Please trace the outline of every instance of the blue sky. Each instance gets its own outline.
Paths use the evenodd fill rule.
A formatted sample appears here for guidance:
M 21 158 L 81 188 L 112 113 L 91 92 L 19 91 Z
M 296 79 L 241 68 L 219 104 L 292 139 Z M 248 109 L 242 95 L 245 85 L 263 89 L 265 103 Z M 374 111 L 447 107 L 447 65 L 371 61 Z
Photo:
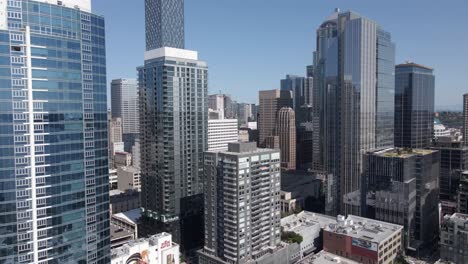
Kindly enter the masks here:
M 396 62 L 400 63 L 409 60 L 434 68 L 436 77 L 436 106 L 460 105 L 462 101 L 462 94 L 468 92 L 468 17 L 466 13 L 468 1 L 464 0 L 441 1 L 437 0 L 389 0 L 385 1 L 367 0 L 185 0 L 186 48 L 199 51 L 200 58 L 209 64 L 209 89 L 211 94 L 219 91 L 230 94 L 239 101 L 256 103 L 259 90 L 279 88 L 280 79 L 289 73 L 305 75 L 305 66 L 312 63 L 312 53 L 315 49 L 315 31 L 322 21 L 332 13 L 335 7 L 345 10 L 350 9 L 378 22 L 384 29 L 390 32 L 397 47 Z M 103 15 L 106 19 L 108 81 L 117 78 L 136 78 L 136 67 L 143 63 L 144 41 L 144 0 L 93 0 L 94 13 Z

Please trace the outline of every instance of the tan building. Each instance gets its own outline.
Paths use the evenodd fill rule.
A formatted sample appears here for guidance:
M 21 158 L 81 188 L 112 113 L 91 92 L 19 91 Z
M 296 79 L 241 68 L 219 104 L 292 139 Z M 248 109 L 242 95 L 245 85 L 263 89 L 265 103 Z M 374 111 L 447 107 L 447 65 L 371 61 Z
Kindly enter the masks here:
M 114 166 L 117 168 L 124 166 L 130 166 L 132 163 L 132 156 L 130 153 L 124 152 L 115 152 L 114 157 Z
M 140 179 L 141 173 L 140 169 L 137 168 L 132 166 L 128 166 L 126 167 L 120 167 L 117 169 L 118 183 L 118 188 L 119 190 L 124 191 L 131 189 L 141 191 L 141 184 Z
M 109 124 L 108 123 L 109 131 L 108 135 L 109 155 L 109 167 L 111 170 L 114 166 L 114 156 L 115 152 L 120 152 L 124 151 L 124 146 L 122 130 L 122 119 L 120 118 L 113 118 L 108 120 Z
M 292 107 L 292 95 L 291 91 L 281 90 L 266 90 L 264 91 L 259 91 L 259 115 L 258 119 L 259 141 L 259 147 L 265 147 L 266 141 L 267 137 L 274 136 L 275 132 L 277 116 L 278 111 L 283 107 Z
M 277 115 L 276 130 L 276 134 L 279 138 L 279 147 L 281 151 L 281 168 L 288 170 L 296 170 L 296 127 L 295 123 L 296 121 L 295 117 L 295 113 L 293 109 L 288 107 L 283 107 L 278 111 Z

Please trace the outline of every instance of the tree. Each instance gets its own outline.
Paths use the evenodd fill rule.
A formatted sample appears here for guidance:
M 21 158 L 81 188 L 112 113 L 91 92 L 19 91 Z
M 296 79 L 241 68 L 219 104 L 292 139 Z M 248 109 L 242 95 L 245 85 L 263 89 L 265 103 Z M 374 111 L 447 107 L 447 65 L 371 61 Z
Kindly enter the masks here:
M 288 231 L 281 233 L 281 240 L 288 243 L 296 243 L 300 244 L 303 240 L 303 237 L 300 235 L 294 232 Z

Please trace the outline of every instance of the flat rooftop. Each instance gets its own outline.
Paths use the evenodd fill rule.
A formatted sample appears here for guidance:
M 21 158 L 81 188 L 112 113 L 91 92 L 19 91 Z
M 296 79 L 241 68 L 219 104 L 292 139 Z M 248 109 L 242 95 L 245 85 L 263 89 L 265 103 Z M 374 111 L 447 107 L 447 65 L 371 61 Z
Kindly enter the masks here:
M 355 261 L 333 254 L 323 250 L 318 253 L 303 261 L 298 262 L 301 264 L 334 264 L 338 263 L 343 264 L 358 264 L 360 263 Z
M 283 227 L 285 231 L 292 231 L 299 234 L 303 232 L 307 232 L 311 227 L 324 228 L 331 224 L 336 224 L 336 218 L 334 217 L 324 215 L 306 211 L 302 211 L 301 213 L 295 214 L 290 215 L 281 219 L 281 227 Z
M 339 215 L 337 218 L 336 224 L 330 224 L 324 229 L 329 232 L 346 235 L 350 237 L 356 238 L 372 242 L 379 244 L 395 234 L 402 231 L 403 226 L 375 220 L 358 216 L 350 215 L 346 218 Z
M 427 155 L 432 154 L 438 150 L 424 149 L 419 149 L 399 148 L 389 148 L 391 149 L 387 149 L 379 151 L 373 152 L 373 154 L 384 157 L 391 157 L 406 158 L 410 157 L 414 155 Z
M 443 218 L 448 219 L 449 219 L 454 222 L 458 224 L 456 225 L 468 225 L 468 214 L 455 213 L 451 215 L 447 215 Z
M 140 218 L 142 213 L 141 208 L 137 208 L 129 211 L 118 213 L 111 216 L 114 218 L 116 218 L 132 224 L 137 224 L 139 219 Z

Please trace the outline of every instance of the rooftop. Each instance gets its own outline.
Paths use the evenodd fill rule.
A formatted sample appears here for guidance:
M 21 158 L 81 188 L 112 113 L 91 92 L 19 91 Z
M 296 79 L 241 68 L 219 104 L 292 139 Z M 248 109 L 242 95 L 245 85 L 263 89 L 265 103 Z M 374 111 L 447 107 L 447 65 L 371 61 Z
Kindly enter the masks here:
M 359 262 L 354 261 L 322 250 L 323 251 L 321 251 L 315 255 L 311 256 L 311 257 L 304 261 L 299 262 L 299 263 L 304 264 L 309 264 L 307 263 L 314 264 L 332 264 L 336 263 L 345 264 L 359 264 Z
M 336 224 L 336 218 L 328 216 L 306 211 L 302 211 L 301 213 L 295 214 L 290 215 L 281 219 L 281 227 L 283 227 L 285 231 L 292 231 L 296 233 L 301 234 L 302 232 L 306 232 L 312 227 L 324 228 L 330 224 Z
M 448 220 L 449 219 L 454 222 L 458 224 L 459 225 L 468 225 L 468 214 L 455 213 L 452 215 L 448 215 L 444 216 L 444 220 Z
M 414 67 L 423 69 L 432 71 L 434 69 L 418 64 L 417 64 L 413 62 L 407 62 L 400 64 L 396 65 L 396 67 Z
M 344 234 L 350 237 L 356 238 L 372 242 L 376 242 L 378 244 L 386 240 L 397 232 L 401 232 L 403 226 L 398 225 L 375 220 L 358 216 L 350 215 L 346 218 L 338 214 L 336 224 L 329 224 L 325 229 L 326 231 L 335 233 L 340 234 Z
M 141 216 L 142 212 L 140 208 L 138 208 L 132 210 L 120 213 L 115 214 L 111 217 L 116 218 L 117 218 L 126 222 L 137 225 L 139 219 Z
M 406 158 L 410 157 L 414 155 L 428 155 L 438 151 L 436 150 L 424 149 L 420 149 L 400 148 L 389 148 L 391 149 L 387 149 L 379 151 L 373 152 L 373 154 L 384 157 L 391 157 Z

